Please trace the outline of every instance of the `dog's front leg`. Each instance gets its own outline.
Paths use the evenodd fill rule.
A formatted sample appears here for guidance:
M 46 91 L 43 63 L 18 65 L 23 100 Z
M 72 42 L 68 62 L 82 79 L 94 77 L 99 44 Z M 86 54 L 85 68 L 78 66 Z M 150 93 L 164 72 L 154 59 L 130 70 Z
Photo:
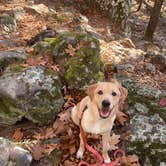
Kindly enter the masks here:
M 103 150 L 102 155 L 104 159 L 105 164 L 106 163 L 109 163 L 111 161 L 109 155 L 108 154 L 108 150 L 110 150 L 109 140 L 110 138 L 110 134 L 108 131 L 106 134 L 105 132 L 102 136 L 102 140 Z
M 79 134 L 80 140 L 80 145 L 76 155 L 77 159 L 82 159 L 83 158 L 83 154 L 85 150 L 85 148 L 83 140 L 81 134 Z

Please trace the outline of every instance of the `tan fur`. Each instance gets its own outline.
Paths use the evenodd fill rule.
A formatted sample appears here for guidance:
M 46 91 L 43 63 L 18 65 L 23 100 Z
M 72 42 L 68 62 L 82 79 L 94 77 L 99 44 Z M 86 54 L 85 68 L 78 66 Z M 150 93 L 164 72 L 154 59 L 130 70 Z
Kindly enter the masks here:
M 85 105 L 87 108 L 84 113 L 81 123 L 82 126 L 84 131 L 88 133 L 100 134 L 102 135 L 103 153 L 103 157 L 105 162 L 109 162 L 110 160 L 108 154 L 108 150 L 110 150 L 109 142 L 110 134 L 111 131 L 113 126 L 114 121 L 116 117 L 116 112 L 118 111 L 119 107 L 120 104 L 123 103 L 127 96 L 127 91 L 119 82 L 115 80 L 111 80 L 111 82 L 103 82 L 91 85 L 88 88 L 86 92 L 89 95 L 82 99 L 82 101 L 75 106 L 72 110 L 72 112 L 71 116 L 75 124 L 79 125 L 81 113 L 85 109 Z M 101 117 L 99 112 L 102 108 L 102 102 L 103 100 L 107 100 L 111 103 L 109 107 L 110 111 L 110 115 L 108 117 L 104 118 Z M 77 158 L 82 158 L 85 149 L 81 136 L 80 138 L 80 145 L 79 149 L 77 153 Z M 116 94 L 116 96 L 111 95 L 114 91 Z M 102 91 L 102 94 L 99 94 L 99 91 Z

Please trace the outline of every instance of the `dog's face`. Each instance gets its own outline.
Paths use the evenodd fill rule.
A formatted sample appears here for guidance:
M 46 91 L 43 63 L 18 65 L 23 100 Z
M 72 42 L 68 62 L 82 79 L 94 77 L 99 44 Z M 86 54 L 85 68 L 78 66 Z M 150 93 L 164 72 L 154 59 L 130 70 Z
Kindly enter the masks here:
M 108 118 L 113 110 L 114 110 L 114 108 L 119 106 L 126 98 L 128 93 L 126 89 L 117 81 L 115 80 L 110 81 L 112 82 L 102 82 L 95 84 L 91 85 L 87 90 L 87 94 L 88 94 L 92 102 L 97 106 L 98 110 L 97 114 L 102 118 Z M 95 113 L 96 115 L 96 112 Z

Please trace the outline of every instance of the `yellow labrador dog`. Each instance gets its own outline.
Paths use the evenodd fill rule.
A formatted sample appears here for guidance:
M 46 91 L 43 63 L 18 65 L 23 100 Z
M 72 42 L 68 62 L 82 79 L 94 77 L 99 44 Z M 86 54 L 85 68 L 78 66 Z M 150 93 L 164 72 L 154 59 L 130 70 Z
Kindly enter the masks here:
M 110 138 L 110 133 L 112 129 L 114 122 L 116 118 L 116 114 L 119 108 L 119 105 L 124 102 L 127 96 L 128 92 L 119 82 L 113 79 L 109 82 L 102 82 L 94 84 L 88 87 L 87 92 L 88 96 L 82 99 L 82 101 L 75 106 L 72 110 L 71 115 L 72 119 L 76 125 L 80 125 L 80 118 L 83 110 L 84 114 L 81 123 L 83 130 L 88 133 L 98 134 L 102 134 L 102 138 L 103 150 L 102 155 L 104 159 L 105 163 L 111 162 L 108 154 L 108 150 L 110 150 L 109 140 Z M 80 145 L 77 154 L 77 158 L 82 158 L 85 149 L 83 141 L 80 135 Z

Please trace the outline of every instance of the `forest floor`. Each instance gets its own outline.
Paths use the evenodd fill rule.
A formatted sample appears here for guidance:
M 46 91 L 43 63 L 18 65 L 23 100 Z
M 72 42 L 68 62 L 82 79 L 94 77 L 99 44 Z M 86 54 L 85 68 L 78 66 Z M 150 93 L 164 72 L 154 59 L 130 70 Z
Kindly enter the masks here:
M 38 126 L 30 122 L 25 119 L 20 122 L 14 126 L 8 127 L 0 131 L 0 136 L 3 136 L 12 140 L 18 141 L 22 140 L 26 143 L 26 148 L 31 149 L 33 156 L 36 160 L 32 165 L 49 165 L 48 162 L 44 156 L 46 156 L 51 160 L 55 160 L 54 166 L 56 166 L 60 161 L 60 165 L 71 166 L 77 165 L 78 161 L 75 158 L 76 149 L 78 148 L 79 141 L 78 136 L 79 130 L 69 119 L 68 109 L 71 105 L 82 98 L 78 95 L 77 99 L 69 92 L 65 92 L 64 95 L 66 99 L 66 103 L 63 108 L 56 121 L 48 126 Z M 70 19 L 64 22 L 56 21 L 52 16 L 47 14 L 42 16 L 30 14 L 29 12 L 25 12 L 24 19 L 20 19 L 17 23 L 17 32 L 10 33 L 5 35 L 0 32 L 0 40 L 9 40 L 17 44 L 14 46 L 7 46 L 0 45 L 0 51 L 9 50 L 18 50 L 24 48 L 29 51 L 30 49 L 27 42 L 32 38 L 48 27 L 56 31 L 65 30 L 71 30 L 75 29 L 77 25 Z M 149 19 L 149 13 L 144 4 L 139 12 L 131 13 L 129 19 L 129 24 L 131 28 L 131 39 L 135 45 L 135 47 L 144 51 L 147 52 L 153 51 L 158 53 L 162 50 L 166 48 L 166 8 L 163 7 L 161 16 L 156 30 L 154 36 L 153 42 L 148 42 L 143 40 L 143 36 L 145 32 Z M 89 22 L 88 24 L 92 26 L 98 34 L 104 38 L 106 42 L 110 42 L 114 40 L 113 36 L 118 36 L 119 38 L 123 35 L 104 14 L 98 11 L 90 9 L 85 7 L 82 14 L 88 18 Z M 63 1 L 57 0 L 34 0 L 34 4 L 42 3 L 50 7 L 50 6 L 57 12 L 61 11 L 62 7 L 67 8 L 68 11 L 75 11 L 76 15 L 79 12 L 77 4 L 73 6 L 67 5 Z M 23 0 L 12 0 L 12 2 L 8 3 L 4 0 L 0 0 L 0 15 L 5 11 L 11 10 L 12 8 L 17 6 L 24 7 L 28 3 Z M 149 75 L 146 71 L 143 75 L 145 79 L 149 79 L 152 84 L 156 85 L 157 80 L 163 81 L 164 74 L 158 72 L 160 78 L 153 79 L 153 75 Z M 42 148 L 40 144 L 36 144 L 37 140 L 41 140 L 45 142 L 49 142 L 54 137 L 56 138 L 53 143 L 48 146 L 43 147 Z M 91 162 L 95 162 L 94 156 L 86 152 L 85 160 Z M 92 141 L 91 135 L 89 139 L 95 146 L 95 142 L 99 143 L 99 138 L 97 137 Z M 50 157 L 49 155 L 55 148 L 62 148 L 62 151 L 56 151 Z M 136 11 L 138 6 L 135 1 L 131 11 Z M 101 147 L 98 143 L 96 146 L 97 149 L 101 149 Z M 37 145 L 32 148 L 31 147 L 32 142 Z M 152 2 L 150 0 L 149 3 L 151 5 Z M 166 4 L 162 5 L 166 7 Z M 127 137 L 127 131 L 125 137 Z M 115 138 L 115 142 L 118 140 Z

